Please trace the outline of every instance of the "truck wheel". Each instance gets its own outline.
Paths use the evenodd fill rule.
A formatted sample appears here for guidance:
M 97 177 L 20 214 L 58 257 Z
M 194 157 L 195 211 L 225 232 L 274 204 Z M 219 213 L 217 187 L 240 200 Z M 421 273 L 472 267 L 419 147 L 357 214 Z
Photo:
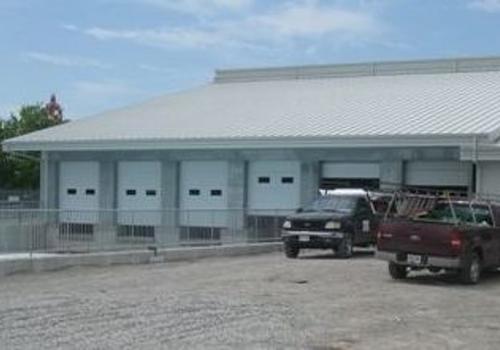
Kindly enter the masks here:
M 400 265 L 390 261 L 388 267 L 390 275 L 393 279 L 398 280 L 404 279 L 407 277 L 408 271 L 407 267 L 404 265 Z
M 297 245 L 289 242 L 285 242 L 284 247 L 286 257 L 294 259 L 298 257 L 300 249 Z
M 352 236 L 348 234 L 347 234 L 337 248 L 336 253 L 340 258 L 350 258 L 353 254 L 353 243 Z
M 470 256 L 465 259 L 463 268 L 460 271 L 460 280 L 465 284 L 477 284 L 479 281 L 481 273 L 481 260 L 478 254 L 474 252 Z

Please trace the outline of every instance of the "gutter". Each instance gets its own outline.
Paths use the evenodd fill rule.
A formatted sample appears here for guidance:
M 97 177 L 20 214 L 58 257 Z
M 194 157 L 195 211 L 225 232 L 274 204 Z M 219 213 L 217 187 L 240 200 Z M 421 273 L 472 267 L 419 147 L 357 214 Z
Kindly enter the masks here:
M 7 151 L 4 147 L 4 151 L 8 152 L 6 154 L 6 155 L 11 158 L 18 159 L 27 160 L 35 162 L 37 162 L 37 163 L 41 161 L 41 158 L 30 155 L 25 153 L 13 151 Z
M 471 139 L 483 135 L 404 135 L 382 135 L 379 136 L 295 137 L 230 138 L 196 139 L 139 139 L 117 140 L 91 140 L 73 141 L 69 140 L 57 141 L 5 141 L 2 146 L 6 152 L 25 151 L 111 151 L 142 150 L 203 150 L 210 149 L 214 150 L 227 149 L 265 149 L 288 148 L 369 148 L 422 147 L 459 147 L 469 144 Z

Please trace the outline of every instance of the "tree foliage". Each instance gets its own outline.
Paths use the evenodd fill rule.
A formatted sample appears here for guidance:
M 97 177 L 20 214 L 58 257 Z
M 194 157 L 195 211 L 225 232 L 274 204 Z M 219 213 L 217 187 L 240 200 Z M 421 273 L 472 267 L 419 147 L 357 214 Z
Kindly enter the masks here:
M 17 115 L 12 113 L 8 119 L 0 119 L 0 143 L 7 139 L 19 136 L 53 126 L 63 122 L 50 116 L 46 108 L 41 104 L 35 104 L 33 105 L 27 105 L 22 107 Z M 4 152 L 0 146 L 0 189 L 37 189 L 39 186 L 39 162 L 29 159 L 14 156 Z M 38 158 L 40 156 L 38 152 L 32 152 L 28 155 Z

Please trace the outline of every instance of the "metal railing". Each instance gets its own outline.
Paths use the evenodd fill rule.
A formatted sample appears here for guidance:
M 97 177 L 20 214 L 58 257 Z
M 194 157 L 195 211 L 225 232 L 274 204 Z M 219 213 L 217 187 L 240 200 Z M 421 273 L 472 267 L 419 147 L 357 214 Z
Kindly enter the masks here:
M 39 197 L 39 190 L 15 189 L 0 189 L 0 201 L 7 201 L 11 200 L 20 201 L 26 201 L 33 202 L 38 201 Z
M 178 209 L 149 211 L 145 210 L 102 210 L 96 211 L 82 210 L 0 209 L 0 253 L 28 252 L 59 253 L 73 253 L 152 248 L 235 244 L 279 241 L 282 223 L 293 210 L 252 210 L 240 209 L 218 210 L 182 210 Z
M 0 200 L 0 210 L 4 210 L 9 209 L 7 210 L 18 209 L 37 209 L 40 207 L 40 203 L 37 201 L 17 201 L 5 200 L 7 201 Z

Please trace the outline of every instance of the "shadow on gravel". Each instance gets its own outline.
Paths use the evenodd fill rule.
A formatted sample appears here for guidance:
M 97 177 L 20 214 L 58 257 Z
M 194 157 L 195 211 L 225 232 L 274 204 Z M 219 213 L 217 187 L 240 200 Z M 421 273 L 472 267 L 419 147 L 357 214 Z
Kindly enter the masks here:
M 457 273 L 442 273 L 434 274 L 429 272 L 427 273 L 423 273 L 416 276 L 410 274 L 408 278 L 401 282 L 405 283 L 422 285 L 437 286 L 451 285 L 462 286 L 467 286 L 460 282 Z M 499 269 L 494 271 L 484 271 L 481 276 L 481 279 L 479 283 L 480 286 L 485 286 L 489 285 L 493 286 L 500 285 L 500 273 Z
M 307 255 L 303 256 L 299 256 L 299 259 L 309 260 L 316 259 L 323 259 L 328 260 L 326 259 L 337 260 L 349 260 L 347 259 L 338 257 L 333 253 L 322 253 L 324 254 Z M 361 251 L 355 251 L 354 250 L 353 255 L 350 259 L 355 259 L 370 258 L 374 256 L 374 251 L 368 250 L 365 250 Z

